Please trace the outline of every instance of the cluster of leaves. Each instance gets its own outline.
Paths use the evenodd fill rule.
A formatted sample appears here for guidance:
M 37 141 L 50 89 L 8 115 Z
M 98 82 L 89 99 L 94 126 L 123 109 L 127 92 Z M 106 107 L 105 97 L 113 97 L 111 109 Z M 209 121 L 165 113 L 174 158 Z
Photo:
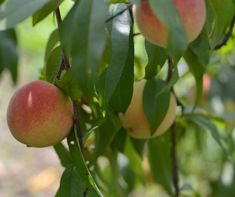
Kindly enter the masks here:
M 216 84 L 207 100 L 210 105 L 220 89 L 221 98 L 223 98 L 225 89 L 218 88 L 219 80 L 218 74 L 223 68 L 215 70 L 211 65 L 221 65 L 224 57 L 233 50 L 223 52 L 214 50 L 225 37 L 233 19 L 235 4 L 233 0 L 222 1 L 218 0 L 206 0 L 207 20 L 201 33 L 197 39 L 188 45 L 185 34 L 177 12 L 171 0 L 149 0 L 154 11 L 170 31 L 169 43 L 166 49 L 154 45 L 146 41 L 142 43 L 136 30 L 131 5 L 140 1 L 114 0 L 78 0 L 72 2 L 72 6 L 62 21 L 58 21 L 58 26 L 50 35 L 45 51 L 44 68 L 42 74 L 42 78 L 58 86 L 77 103 L 76 123 L 67 139 L 68 147 L 61 143 L 54 147 L 65 169 L 57 196 L 102 196 L 102 193 L 111 196 L 126 196 L 135 189 L 137 185 L 153 182 L 160 184 L 168 194 L 173 195 L 174 191 L 171 179 L 173 175 L 171 155 L 172 147 L 172 137 L 170 131 L 157 139 L 143 140 L 137 140 L 128 136 L 119 119 L 118 113 L 126 111 L 131 99 L 135 79 L 144 78 L 148 80 L 144 95 L 144 108 L 152 130 L 158 127 L 166 111 L 168 103 L 163 94 L 169 93 L 174 86 L 179 87 L 182 80 L 184 86 L 186 78 L 190 75 L 194 77 L 196 84 L 196 97 L 192 107 L 188 97 L 181 94 L 177 95 L 182 111 L 176 121 L 174 132 L 176 132 L 179 152 L 179 176 L 185 179 L 180 190 L 196 194 L 203 191 L 194 187 L 193 182 L 188 181 L 189 175 L 194 173 L 199 182 L 204 179 L 191 169 L 194 159 L 198 158 L 204 161 L 208 155 L 206 148 L 211 146 L 207 141 L 212 139 L 216 141 L 220 148 L 217 156 L 210 159 L 219 159 L 220 163 L 215 167 L 220 173 L 226 161 L 235 166 L 234 149 L 235 145 L 232 139 L 232 125 L 229 132 L 225 133 L 221 125 L 225 125 L 231 116 L 218 116 L 212 115 L 197 106 L 202 96 L 203 76 L 209 70 L 216 80 L 212 82 Z M 68 1 L 62 0 L 6 0 L 1 0 L 0 7 L 0 73 L 7 68 L 11 73 L 13 81 L 17 82 L 17 41 L 14 27 L 25 19 L 32 16 L 32 24 L 36 25 L 41 22 L 50 14 L 55 12 L 58 20 L 59 5 Z M 206 164 L 199 166 L 200 172 L 208 175 L 207 182 L 213 190 L 213 196 L 218 196 L 222 193 L 229 195 L 235 192 L 233 187 L 225 188 L 218 174 L 216 181 L 208 171 L 210 162 L 205 162 Z M 183 73 L 180 69 L 185 62 L 188 70 Z M 216 113 L 215 108 L 203 105 L 207 110 Z M 210 131 L 212 138 L 207 138 L 204 131 Z M 137 54 L 138 49 L 142 54 L 147 53 L 146 57 Z M 82 131 L 83 138 L 77 134 L 77 130 Z M 231 38 L 229 42 L 232 47 L 235 41 Z M 229 94 L 232 87 L 227 86 Z M 169 14 L 165 15 L 165 10 L 169 10 Z M 71 67 L 66 66 L 68 60 Z M 159 119 L 157 123 L 152 120 Z

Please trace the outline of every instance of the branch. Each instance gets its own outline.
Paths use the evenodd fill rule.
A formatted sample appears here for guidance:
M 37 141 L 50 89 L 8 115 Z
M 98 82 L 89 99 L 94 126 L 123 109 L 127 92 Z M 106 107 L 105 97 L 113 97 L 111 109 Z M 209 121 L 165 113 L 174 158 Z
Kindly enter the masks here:
M 74 119 L 74 124 L 75 124 L 78 135 L 79 141 L 79 143 L 82 153 L 84 149 L 83 140 L 83 133 L 82 135 L 80 124 L 78 112 L 78 103 L 77 101 L 73 101 Z M 70 68 L 70 64 L 63 48 L 62 49 L 62 60 L 61 65 L 59 71 L 57 75 L 57 79 L 60 79 L 61 74 L 63 70 Z M 59 7 L 55 10 L 56 19 L 57 21 L 58 29 L 59 29 L 62 22 L 62 20 L 60 12 Z
M 126 8 L 117 13 L 106 20 L 106 23 L 110 22 L 112 20 L 122 14 L 127 10 L 131 10 L 133 5 L 131 4 L 129 4 Z
M 66 70 L 70 68 L 70 65 L 67 57 L 66 57 L 64 49 L 62 49 L 62 59 L 60 68 L 57 74 L 57 79 L 59 80 L 64 69 L 65 70 Z M 62 22 L 62 20 L 60 12 L 59 7 L 55 10 L 56 22 L 57 20 L 58 30 Z
M 175 192 L 175 197 L 178 197 L 179 195 L 179 180 L 178 173 L 177 158 L 176 153 L 177 155 L 176 146 L 176 124 L 175 121 L 171 127 L 171 151 L 172 169 L 172 181 L 174 186 Z M 167 81 L 168 83 L 171 80 L 173 72 L 174 67 L 173 62 L 171 58 L 168 58 L 168 66 Z M 176 97 L 174 89 L 172 86 L 171 90 L 173 93 L 177 101 L 177 106 L 179 99 Z
M 225 35 L 221 42 L 215 46 L 214 50 L 218 50 L 219 49 L 225 45 L 226 45 L 228 41 L 232 34 L 234 25 L 235 25 L 235 15 L 234 15 L 230 24 L 228 31 Z
M 173 66 L 174 68 L 172 60 L 169 58 L 168 59 L 168 67 L 167 82 L 169 82 L 171 80 L 173 71 Z M 171 90 L 175 97 L 176 98 L 177 106 L 180 106 L 182 109 L 182 113 L 184 113 L 185 106 L 183 104 L 179 99 L 176 94 L 174 90 L 174 88 L 171 89 Z
M 175 122 L 174 122 L 171 128 L 171 151 L 172 167 L 172 181 L 174 186 L 175 192 L 175 197 L 178 197 L 180 192 L 179 187 L 179 182 L 178 169 L 177 160 L 177 156 L 176 151 L 177 153 L 176 146 L 176 126 Z

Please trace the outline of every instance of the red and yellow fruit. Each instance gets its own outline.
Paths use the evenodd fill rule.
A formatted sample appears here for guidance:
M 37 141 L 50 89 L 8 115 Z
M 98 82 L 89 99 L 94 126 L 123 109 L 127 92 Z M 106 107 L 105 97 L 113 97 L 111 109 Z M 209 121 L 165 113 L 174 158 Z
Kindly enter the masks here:
M 123 125 L 123 126 L 132 137 L 141 139 L 145 139 L 158 136 L 164 133 L 171 126 L 175 119 L 176 113 L 176 101 L 175 96 L 171 93 L 170 100 L 168 110 L 163 120 L 152 136 L 151 137 L 151 133 L 148 121 L 143 109 L 143 102 L 142 104 L 144 87 L 146 82 L 147 81 L 143 80 L 134 83 L 134 88 L 132 97 L 131 102 L 128 108 L 124 114 L 120 114 L 120 118 Z M 160 102 L 159 105 L 161 105 Z
M 169 33 L 167 27 L 157 18 L 153 12 L 152 8 L 150 7 L 149 0 L 142 0 L 139 5 L 137 5 L 134 11 L 136 21 L 140 31 L 146 39 L 152 43 L 163 47 L 167 46 L 168 37 Z M 188 42 L 192 41 L 198 36 L 202 29 L 205 22 L 206 17 L 206 13 L 205 0 L 172 0 L 177 10 L 182 24 L 185 29 L 186 34 Z M 171 14 L 167 13 L 167 9 L 165 14 Z
M 13 136 L 19 141 L 28 146 L 37 147 L 44 147 L 56 144 L 65 138 L 68 134 L 72 126 L 73 122 L 73 109 L 71 100 L 63 94 L 63 92 L 54 85 L 44 81 L 36 80 L 22 87 L 17 91 L 15 93 L 11 99 L 8 107 L 7 116 L 7 120 L 9 128 Z

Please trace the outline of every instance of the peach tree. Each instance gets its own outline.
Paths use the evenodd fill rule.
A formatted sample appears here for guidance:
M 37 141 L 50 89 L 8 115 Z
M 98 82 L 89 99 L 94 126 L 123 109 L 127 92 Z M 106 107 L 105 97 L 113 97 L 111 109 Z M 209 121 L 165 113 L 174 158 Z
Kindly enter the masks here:
M 17 127 L 18 122 L 33 120 L 28 133 L 24 134 L 21 141 L 30 147 L 35 145 L 30 142 L 39 137 L 30 132 L 40 132 L 40 145 L 53 147 L 64 169 L 56 196 L 107 196 L 111 197 L 132 196 L 143 186 L 147 188 L 151 185 L 159 189 L 157 196 L 233 196 L 235 192 L 235 129 L 235 93 L 234 89 L 235 69 L 234 51 L 235 41 L 233 31 L 235 20 L 235 0 L 98 0 L 0 0 L 0 74 L 6 70 L 10 71 L 13 83 L 17 84 L 18 62 L 19 54 L 17 50 L 19 46 L 17 39 L 17 25 L 28 18 L 32 18 L 32 28 L 46 20 L 48 15 L 53 15 L 56 26 L 48 38 L 40 78 L 71 99 L 72 115 L 69 120 L 69 132 L 60 136 L 67 110 L 57 98 L 51 98 L 52 94 L 46 94 L 47 90 L 37 93 L 35 99 L 40 101 L 32 111 L 24 109 L 24 95 L 20 95 L 17 104 L 9 106 L 11 112 L 9 127 L 13 133 L 21 134 L 26 127 Z M 46 123 L 46 129 L 34 124 L 40 114 L 44 116 L 40 124 Z M 69 1 L 70 6 L 61 15 L 61 6 Z M 31 91 L 40 91 L 42 87 L 38 86 Z M 24 113 L 15 118 L 19 111 Z M 142 85 L 137 87 L 138 80 Z M 28 119 L 21 118 L 25 115 Z M 48 113 L 43 111 L 50 109 Z

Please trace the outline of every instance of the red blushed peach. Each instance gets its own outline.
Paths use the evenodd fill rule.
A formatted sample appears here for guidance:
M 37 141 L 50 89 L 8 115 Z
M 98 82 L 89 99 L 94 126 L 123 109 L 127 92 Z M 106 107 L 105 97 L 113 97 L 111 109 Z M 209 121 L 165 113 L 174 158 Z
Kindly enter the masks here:
M 56 144 L 65 138 L 68 134 L 72 126 L 73 122 L 73 109 L 71 100 L 63 94 L 63 92 L 54 85 L 44 81 L 36 80 L 22 87 L 17 91 L 15 93 L 11 99 L 8 107 L 7 116 L 7 120 L 9 128 L 13 136 L 19 141 L 28 146 L 37 147 L 44 147 Z
M 167 27 L 155 16 L 151 7 L 150 8 L 149 0 L 142 0 L 140 4 L 136 6 L 134 10 L 135 16 L 136 21 L 140 31 L 146 39 L 152 43 L 163 47 L 167 47 L 168 35 L 169 33 Z M 178 12 L 180 19 L 185 30 L 188 42 L 192 41 L 198 36 L 202 29 L 205 22 L 206 16 L 205 0 L 172 0 Z M 171 14 L 167 13 L 167 9 L 165 14 Z

